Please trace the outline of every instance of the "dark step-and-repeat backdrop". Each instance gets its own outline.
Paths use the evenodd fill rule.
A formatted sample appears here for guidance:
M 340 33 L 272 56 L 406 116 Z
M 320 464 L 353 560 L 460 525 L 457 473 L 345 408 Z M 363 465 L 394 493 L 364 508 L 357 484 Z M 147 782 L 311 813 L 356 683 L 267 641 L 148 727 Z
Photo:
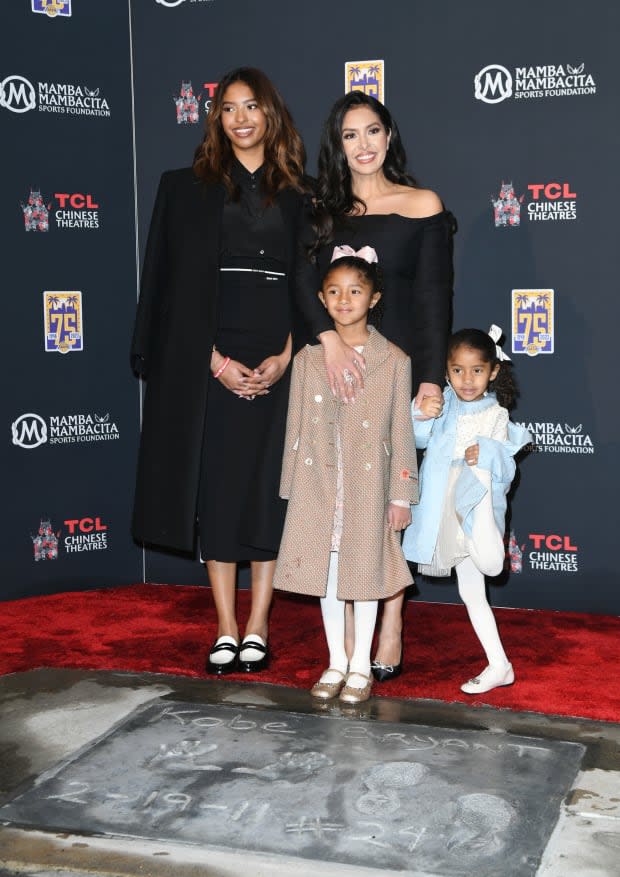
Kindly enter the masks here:
M 3 248 L 3 445 L 1 599 L 137 582 L 207 583 L 205 571 L 192 559 L 142 551 L 129 532 L 141 399 L 140 386 L 129 370 L 128 351 L 136 300 L 137 272 L 159 175 L 166 169 L 190 164 L 220 76 L 233 66 L 250 65 L 263 68 L 283 92 L 304 138 L 313 173 L 322 123 L 333 101 L 350 88 L 364 89 L 384 100 L 398 121 L 415 176 L 440 194 L 457 218 L 454 326 L 500 324 L 521 385 L 521 396 L 513 418 L 531 431 L 535 443 L 521 464 L 507 534 L 507 571 L 489 587 L 495 605 L 619 612 L 616 564 L 619 418 L 613 360 L 619 323 L 617 229 L 620 80 L 617 46 L 620 8 L 603 0 L 508 4 L 487 0 L 392 0 L 384 3 L 317 0 L 310 6 L 285 0 L 155 0 L 14 0 L 1 14 L 0 120 L 3 156 L 0 219 Z M 455 583 L 419 578 L 418 597 L 439 602 L 457 600 Z

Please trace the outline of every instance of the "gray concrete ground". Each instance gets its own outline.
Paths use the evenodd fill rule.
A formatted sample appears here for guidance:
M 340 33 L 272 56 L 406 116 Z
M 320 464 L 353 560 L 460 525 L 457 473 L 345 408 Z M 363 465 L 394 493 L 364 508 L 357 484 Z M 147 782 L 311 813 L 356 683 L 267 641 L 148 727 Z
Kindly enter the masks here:
M 202 708 L 217 706 L 223 714 L 232 707 L 246 719 L 266 712 L 281 723 L 283 712 L 303 717 L 319 715 L 307 692 L 257 683 L 239 684 L 147 674 L 43 670 L 0 677 L 0 807 L 23 796 L 31 802 L 58 765 L 74 758 L 78 752 L 95 753 L 95 741 L 108 741 L 110 732 L 138 710 L 167 709 L 177 702 Z M 521 737 L 533 738 L 532 747 L 561 749 L 560 742 L 584 746 L 578 769 L 557 803 L 557 820 L 535 873 L 541 877 L 617 877 L 620 873 L 620 725 L 502 711 L 427 701 L 401 701 L 374 697 L 368 704 L 342 713 L 337 705 L 327 707 L 323 714 L 344 735 L 362 726 L 394 740 L 394 723 L 401 726 L 403 735 L 420 734 L 419 726 L 425 726 L 424 735 L 444 739 L 499 741 L 497 747 L 478 742 L 470 749 L 503 749 L 507 745 L 515 752 Z M 218 846 L 200 842 L 182 843 L 167 829 L 162 840 L 107 832 L 89 833 L 87 812 L 81 831 L 60 830 L 31 823 L 29 828 L 5 821 L 0 827 L 0 877 L 27 875 L 36 877 L 83 877 L 90 875 L 165 877 L 246 877 L 293 877 L 310 873 L 334 875 L 399 873 L 419 877 L 483 873 L 479 868 L 470 872 L 462 861 L 444 871 L 441 856 L 430 870 L 416 870 L 415 851 L 405 871 L 380 868 L 369 856 L 368 867 L 335 861 Z M 507 861 L 496 877 L 519 877 L 533 873 L 524 857 L 522 870 Z M 513 788 L 523 765 L 505 765 L 499 787 Z M 536 806 L 546 793 L 538 790 L 531 806 L 535 818 L 539 818 Z M 482 799 L 473 776 L 470 798 Z M 461 840 L 462 848 L 471 849 L 472 843 Z M 369 834 L 359 839 L 372 844 Z

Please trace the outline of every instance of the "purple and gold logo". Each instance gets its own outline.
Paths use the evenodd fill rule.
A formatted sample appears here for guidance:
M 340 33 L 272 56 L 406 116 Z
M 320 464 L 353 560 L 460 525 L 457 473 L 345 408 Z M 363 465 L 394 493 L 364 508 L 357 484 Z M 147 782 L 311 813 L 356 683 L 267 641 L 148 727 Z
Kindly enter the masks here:
M 67 292 L 45 291 L 43 295 L 44 307 L 44 322 L 45 352 L 58 352 L 62 354 L 84 350 L 82 307 L 82 296 L 80 291 Z
M 51 18 L 60 17 L 69 17 L 72 15 L 71 4 L 71 0 L 32 0 L 31 10 L 35 13 L 42 13 Z
M 384 103 L 385 91 L 384 60 L 373 60 L 371 61 L 354 61 L 345 63 L 345 93 L 356 91 L 361 91 Z
M 554 289 L 512 289 L 512 352 L 535 356 L 539 354 L 552 354 L 554 350 Z

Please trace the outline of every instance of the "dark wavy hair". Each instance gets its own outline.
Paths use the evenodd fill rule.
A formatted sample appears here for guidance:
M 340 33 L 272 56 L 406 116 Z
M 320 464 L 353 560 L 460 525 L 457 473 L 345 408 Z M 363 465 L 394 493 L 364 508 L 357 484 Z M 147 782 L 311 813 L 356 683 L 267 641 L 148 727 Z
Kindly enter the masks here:
M 325 285 L 330 275 L 335 269 L 343 267 L 355 270 L 370 284 L 371 293 L 381 292 L 381 296 L 373 308 L 369 310 L 367 322 L 376 328 L 380 327 L 383 314 L 383 304 L 384 296 L 382 271 L 376 262 L 371 263 L 358 256 L 342 256 L 331 262 L 325 272 L 321 282 L 321 290 Z
M 339 99 L 333 106 L 323 127 L 318 162 L 318 178 L 316 187 L 315 228 L 316 239 L 307 252 L 313 261 L 319 248 L 332 239 L 334 220 L 356 213 L 366 213 L 366 204 L 352 192 L 351 174 L 345 154 L 342 141 L 343 120 L 348 111 L 360 107 L 368 107 L 378 118 L 390 138 L 390 142 L 382 169 L 385 176 L 390 182 L 414 187 L 417 181 L 406 170 L 406 155 L 397 125 L 387 108 L 375 98 L 360 91 L 352 91 Z
M 249 67 L 239 67 L 227 73 L 221 78 L 206 119 L 204 137 L 194 154 L 193 170 L 197 177 L 208 183 L 223 182 L 230 196 L 235 200 L 240 196 L 230 174 L 234 156 L 231 144 L 224 132 L 221 121 L 223 100 L 228 86 L 241 81 L 248 86 L 266 118 L 265 155 L 265 169 L 263 177 L 263 185 L 267 203 L 271 203 L 278 192 L 289 187 L 301 193 L 308 191 L 304 179 L 305 152 L 303 143 L 284 100 L 274 85 L 262 71 Z
M 495 393 L 499 404 L 509 410 L 513 407 L 518 396 L 518 387 L 514 375 L 511 361 L 507 360 L 500 361 L 497 357 L 495 342 L 488 334 L 479 329 L 468 328 L 462 329 L 451 335 L 448 344 L 447 354 L 448 358 L 460 347 L 466 347 L 480 352 L 484 361 L 491 363 L 492 367 L 499 364 L 499 370 L 496 377 L 489 385 L 489 390 Z

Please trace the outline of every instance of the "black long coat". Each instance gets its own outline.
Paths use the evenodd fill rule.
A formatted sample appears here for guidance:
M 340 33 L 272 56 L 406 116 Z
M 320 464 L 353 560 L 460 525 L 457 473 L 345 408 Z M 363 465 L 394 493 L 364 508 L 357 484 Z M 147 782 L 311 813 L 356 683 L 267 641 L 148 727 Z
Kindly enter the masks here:
M 221 222 L 225 196 L 223 184 L 205 185 L 196 178 L 190 167 L 163 173 L 157 194 L 145 253 L 140 296 L 131 352 L 132 368 L 147 381 L 139 456 L 132 531 L 136 540 L 188 552 L 194 550 L 197 500 L 212 348 L 216 336 Z M 304 197 L 289 189 L 276 196 L 289 234 L 287 275 L 294 278 L 297 237 Z M 308 341 L 294 301 L 292 283 L 289 288 L 295 348 Z

